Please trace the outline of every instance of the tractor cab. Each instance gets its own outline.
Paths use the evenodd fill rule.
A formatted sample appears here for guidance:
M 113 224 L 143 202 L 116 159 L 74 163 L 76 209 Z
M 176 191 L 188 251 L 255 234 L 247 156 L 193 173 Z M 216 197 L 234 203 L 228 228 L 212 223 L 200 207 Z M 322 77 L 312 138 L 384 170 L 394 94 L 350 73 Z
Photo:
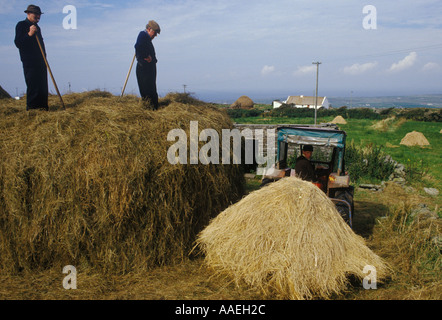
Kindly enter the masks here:
M 301 154 L 304 145 L 309 145 L 313 146 L 313 152 L 310 161 L 315 168 L 317 180 L 312 182 L 328 195 L 336 205 L 338 210 L 351 227 L 351 214 L 353 210 L 353 187 L 349 185 L 350 181 L 349 175 L 345 171 L 345 157 L 346 132 L 341 130 L 334 124 L 322 124 L 320 125 L 310 125 L 282 126 L 277 128 L 277 156 L 275 168 L 269 169 L 263 176 L 262 185 L 282 178 L 288 176 L 300 176 L 295 170 L 296 160 Z

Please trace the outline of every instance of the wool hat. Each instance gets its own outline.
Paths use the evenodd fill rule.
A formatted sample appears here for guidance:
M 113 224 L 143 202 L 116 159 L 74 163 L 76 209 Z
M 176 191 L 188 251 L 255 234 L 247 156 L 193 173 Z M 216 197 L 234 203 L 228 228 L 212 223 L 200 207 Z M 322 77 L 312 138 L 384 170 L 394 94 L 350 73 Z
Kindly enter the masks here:
M 155 20 L 150 20 L 146 26 L 146 30 L 148 28 L 150 28 L 156 32 L 158 34 L 160 34 L 161 29 L 160 28 L 160 27 L 157 22 L 153 21 Z
M 27 7 L 27 9 L 23 12 L 28 13 L 43 14 L 43 12 L 41 12 L 41 10 L 39 6 L 33 5 L 32 4 Z
M 302 150 L 305 151 L 313 151 L 313 146 L 311 145 L 304 145 Z

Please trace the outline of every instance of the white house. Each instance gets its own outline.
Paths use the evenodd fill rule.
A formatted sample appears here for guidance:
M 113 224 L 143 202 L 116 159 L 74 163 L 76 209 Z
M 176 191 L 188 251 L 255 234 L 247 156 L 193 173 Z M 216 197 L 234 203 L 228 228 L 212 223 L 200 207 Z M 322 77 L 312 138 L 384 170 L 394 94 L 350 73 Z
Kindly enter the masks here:
M 315 108 L 316 97 L 314 96 L 306 96 L 301 95 L 297 96 L 288 96 L 287 100 L 282 102 L 280 101 L 273 101 L 273 108 L 279 108 L 282 104 L 291 105 L 292 105 L 297 108 Z M 319 97 L 318 95 L 317 102 L 317 108 L 323 107 L 327 109 L 331 108 L 330 107 L 330 103 L 326 97 Z
M 278 108 L 285 102 L 282 102 L 279 100 L 274 100 L 273 103 L 273 108 Z

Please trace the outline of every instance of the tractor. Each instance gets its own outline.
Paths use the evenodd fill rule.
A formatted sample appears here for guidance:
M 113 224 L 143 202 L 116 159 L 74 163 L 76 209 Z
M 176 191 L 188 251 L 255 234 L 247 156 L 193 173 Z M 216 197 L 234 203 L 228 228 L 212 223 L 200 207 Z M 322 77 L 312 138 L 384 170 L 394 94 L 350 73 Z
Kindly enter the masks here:
M 344 160 L 346 140 L 346 132 L 339 129 L 337 125 L 326 123 L 327 124 L 313 125 L 281 126 L 276 129 L 277 139 L 277 160 L 273 168 L 268 169 L 263 176 L 261 186 L 288 176 L 298 176 L 294 170 L 296 158 L 301 154 L 303 145 L 312 145 L 314 149 L 310 162 L 314 165 L 318 177 L 318 181 L 312 182 L 320 189 L 334 202 L 338 211 L 345 221 L 352 227 L 352 216 L 354 212 L 353 195 L 354 197 L 354 187 L 350 185 L 350 177 L 345 171 L 345 160 Z

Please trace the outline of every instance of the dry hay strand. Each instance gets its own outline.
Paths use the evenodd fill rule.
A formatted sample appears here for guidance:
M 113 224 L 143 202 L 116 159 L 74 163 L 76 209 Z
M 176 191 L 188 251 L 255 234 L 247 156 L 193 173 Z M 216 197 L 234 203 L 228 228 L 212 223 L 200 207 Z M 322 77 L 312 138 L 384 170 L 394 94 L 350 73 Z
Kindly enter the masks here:
M 189 137 L 190 121 L 198 121 L 200 130 L 210 127 L 218 132 L 233 127 L 226 113 L 211 107 L 186 105 L 174 102 L 157 111 L 145 110 L 137 98 L 127 97 L 122 99 L 109 95 L 90 91 L 89 93 L 65 95 L 66 111 L 25 111 L 25 104 L 0 107 L 0 271 L 12 273 L 22 270 L 42 270 L 70 265 L 106 272 L 126 273 L 135 270 L 145 270 L 151 267 L 178 262 L 188 256 L 197 235 L 210 220 L 243 194 L 244 175 L 239 165 L 171 165 L 167 159 L 167 150 L 174 143 L 167 140 L 168 131 L 182 128 Z
M 430 145 L 430 144 L 426 138 L 421 132 L 413 131 L 408 133 L 407 133 L 400 143 L 401 145 L 412 146 L 423 146 Z
M 331 122 L 331 123 L 336 124 L 347 124 L 346 120 L 341 116 L 339 115 L 340 116 L 336 116 Z
M 386 132 L 392 125 L 395 122 L 396 118 L 395 116 L 391 117 L 378 121 L 371 126 L 372 129 L 379 131 Z
M 394 145 L 389 142 L 388 143 L 387 141 L 385 146 L 388 148 L 398 148 L 399 146 L 398 145 Z
M 229 207 L 213 220 L 199 235 L 197 245 L 205 256 L 205 263 L 214 270 L 215 274 L 227 276 L 238 284 L 244 283 L 249 286 L 262 290 L 265 295 L 274 294 L 283 298 L 296 299 L 330 298 L 332 295 L 342 293 L 348 284 L 348 277 L 352 275 L 361 279 L 367 275 L 362 272 L 365 266 L 370 265 L 376 268 L 378 281 L 385 278 L 388 272 L 388 268 L 381 258 L 372 252 L 366 245 L 363 238 L 355 234 L 340 216 L 331 200 L 318 188 L 312 184 L 294 177 L 288 177 L 251 193 L 239 202 Z
M 388 215 L 379 221 L 375 228 L 371 243 L 389 262 L 394 268 L 394 283 L 396 287 L 403 287 L 401 294 L 408 296 L 400 297 L 396 295 L 392 299 L 415 299 L 438 300 L 442 299 L 442 285 L 440 273 L 442 245 L 436 240 L 441 239 L 442 221 L 437 215 L 437 205 L 433 215 L 421 214 L 413 216 L 413 208 L 422 203 L 422 199 L 409 200 L 410 195 L 403 194 L 404 200 L 395 205 L 390 206 Z M 377 295 L 377 299 L 388 299 L 392 297 L 383 297 L 389 291 L 385 291 L 381 295 Z M 391 189 L 390 194 L 395 197 L 398 193 Z
M 387 131 L 388 128 L 395 119 L 395 117 L 391 117 L 375 122 L 371 127 L 372 129 L 380 131 Z
M 396 117 L 394 116 L 382 120 L 377 122 L 371 126 L 372 129 L 383 132 L 391 131 L 395 131 L 407 121 L 405 118 L 396 119 Z

